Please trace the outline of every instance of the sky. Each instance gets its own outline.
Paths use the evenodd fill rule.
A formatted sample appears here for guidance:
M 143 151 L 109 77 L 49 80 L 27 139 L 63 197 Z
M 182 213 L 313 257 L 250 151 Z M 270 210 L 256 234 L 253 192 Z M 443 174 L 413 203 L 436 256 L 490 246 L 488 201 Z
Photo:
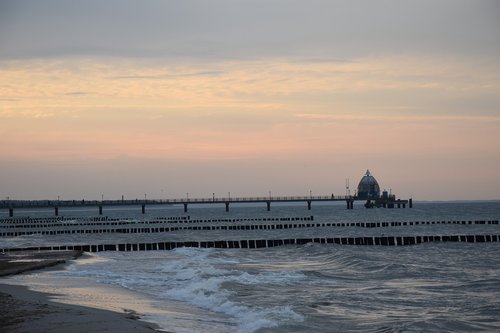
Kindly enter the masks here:
M 348 178 L 352 193 L 368 168 L 382 187 L 404 199 L 425 200 L 500 200 L 500 2 L 495 0 L 351 0 L 181 0 L 109 0 L 0 0 L 0 199 L 95 199 L 144 198 L 223 197 L 280 195 L 344 195 Z

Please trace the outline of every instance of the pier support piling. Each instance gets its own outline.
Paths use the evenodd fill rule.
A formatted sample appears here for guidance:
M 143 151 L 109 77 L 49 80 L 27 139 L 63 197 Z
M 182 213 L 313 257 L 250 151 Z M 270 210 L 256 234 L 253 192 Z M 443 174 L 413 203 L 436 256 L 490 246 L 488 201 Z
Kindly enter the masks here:
M 311 202 L 309 199 L 307 202 L 308 210 L 311 210 Z
M 271 202 L 269 201 L 266 202 L 267 206 L 267 211 L 270 211 L 271 206 Z
M 144 204 L 142 204 L 142 214 L 145 214 L 146 210 L 145 209 L 146 205 Z
M 409 200 L 409 208 L 413 208 L 412 199 L 411 197 Z
M 225 202 L 225 211 L 228 212 L 229 212 L 229 202 Z
M 59 207 L 55 206 L 57 207 L 54 207 L 55 212 L 55 216 L 58 216 L 59 214 Z
M 186 203 L 182 204 L 184 205 L 184 212 L 187 213 L 188 209 L 188 204 Z
M 103 209 L 102 205 L 100 206 L 99 207 L 99 215 L 102 215 L 102 211 Z
M 347 205 L 347 209 L 353 209 L 353 206 L 354 200 L 350 199 L 352 200 L 346 200 Z

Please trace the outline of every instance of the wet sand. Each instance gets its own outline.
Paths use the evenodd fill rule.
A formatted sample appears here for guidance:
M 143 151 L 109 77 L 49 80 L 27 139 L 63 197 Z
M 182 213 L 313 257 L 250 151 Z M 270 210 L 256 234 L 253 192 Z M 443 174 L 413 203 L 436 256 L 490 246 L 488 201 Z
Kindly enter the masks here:
M 14 333 L 27 332 L 50 332 L 59 333 L 74 332 L 78 333 L 99 332 L 130 332 L 149 333 L 157 331 L 168 332 L 160 329 L 157 325 L 138 320 L 141 315 L 131 310 L 127 310 L 121 313 L 80 306 L 63 304 L 49 300 L 50 295 L 29 290 L 25 287 L 6 284 L 0 277 L 0 332 L 10 332 Z M 74 251 L 65 251 L 63 252 L 38 252 L 22 253 L 0 254 L 0 276 L 6 276 L 62 264 L 69 260 L 79 257 L 81 253 Z

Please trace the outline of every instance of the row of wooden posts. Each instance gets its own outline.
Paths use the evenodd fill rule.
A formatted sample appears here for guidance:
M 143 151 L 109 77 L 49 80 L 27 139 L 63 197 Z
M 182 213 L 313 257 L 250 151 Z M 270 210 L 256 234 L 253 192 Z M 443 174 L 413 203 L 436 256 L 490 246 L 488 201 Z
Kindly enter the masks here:
M 69 228 L 56 230 L 48 230 L 41 228 L 46 230 L 8 231 L 0 232 L 0 237 L 14 237 L 32 235 L 53 235 L 76 234 L 91 234 L 114 233 L 128 234 L 143 233 L 162 233 L 186 230 L 199 231 L 206 231 L 225 230 L 234 231 L 257 230 L 275 230 L 305 228 L 334 227 L 349 227 L 372 228 L 408 226 L 419 225 L 435 225 L 437 221 L 418 222 L 397 222 L 341 223 L 301 223 L 259 224 L 251 223 L 253 224 L 207 225 L 199 225 L 185 224 L 173 226 L 149 227 L 131 227 L 79 229 L 75 228 L 79 225 L 73 225 Z M 480 224 L 499 225 L 499 220 L 476 220 L 473 224 Z M 455 224 L 472 225 L 474 221 L 447 221 L 450 224 Z M 436 224 L 444 224 L 446 221 L 439 221 Z M 296 218 L 299 223 L 301 218 Z M 310 221 L 307 217 L 305 221 Z
M 184 247 L 199 248 L 248 249 L 266 248 L 289 245 L 304 245 L 310 243 L 337 245 L 380 246 L 401 246 L 414 245 L 433 242 L 452 242 L 475 243 L 498 242 L 500 239 L 500 235 L 494 234 L 488 234 L 484 235 L 441 235 L 409 236 L 387 236 L 363 237 L 310 238 L 270 239 L 231 240 L 211 241 L 194 241 L 172 242 L 138 243 L 105 244 L 85 245 L 75 245 L 53 246 L 14 248 L 8 248 L 0 249 L 0 253 L 28 251 L 66 251 L 70 250 L 74 251 L 93 252 L 116 251 L 154 251 L 171 250 Z

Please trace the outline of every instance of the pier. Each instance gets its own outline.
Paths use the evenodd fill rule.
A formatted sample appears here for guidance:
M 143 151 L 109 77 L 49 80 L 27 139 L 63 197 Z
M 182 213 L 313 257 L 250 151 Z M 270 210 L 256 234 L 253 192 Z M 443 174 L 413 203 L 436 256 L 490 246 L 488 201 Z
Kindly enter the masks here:
M 14 209 L 47 208 L 54 208 L 54 216 L 59 216 L 59 208 L 90 207 L 98 207 L 99 216 L 103 214 L 103 208 L 107 206 L 136 206 L 140 207 L 142 214 L 146 214 L 146 205 L 179 205 L 183 206 L 184 212 L 187 213 L 189 205 L 197 204 L 204 205 L 224 205 L 226 212 L 229 212 L 230 204 L 260 203 L 265 204 L 267 211 L 270 211 L 272 203 L 290 203 L 303 202 L 305 207 L 309 210 L 311 210 L 313 202 L 335 202 L 342 201 L 346 203 L 346 209 L 354 209 L 354 201 L 363 200 L 356 196 L 336 195 L 331 195 L 323 196 L 278 196 L 258 197 L 231 197 L 217 198 L 214 196 L 210 198 L 159 199 L 141 199 L 127 200 L 123 199 L 115 200 L 13 200 L 4 200 L 0 201 L 0 209 L 6 209 L 9 213 L 9 217 L 14 217 Z M 412 199 L 406 200 L 397 199 L 390 203 L 386 208 L 412 208 Z
M 348 210 L 354 209 L 354 202 L 360 200 L 365 201 L 364 207 L 369 208 L 379 207 L 388 208 L 413 208 L 413 203 L 411 198 L 407 200 L 397 199 L 395 195 L 386 191 L 380 191 L 380 186 L 368 169 L 365 174 L 361 179 L 357 188 L 355 195 L 350 195 L 349 181 L 346 182 L 346 195 L 335 195 L 313 196 L 311 190 L 309 196 L 272 196 L 270 191 L 269 196 L 261 197 L 232 197 L 229 191 L 227 197 L 215 197 L 214 193 L 211 198 L 189 198 L 189 194 L 186 192 L 186 198 L 180 199 L 147 199 L 146 194 L 144 195 L 144 199 L 125 200 L 122 194 L 121 200 L 104 200 L 103 196 L 98 200 L 60 200 L 59 195 L 57 200 L 11 200 L 8 196 L 6 200 L 0 201 L 0 209 L 8 209 L 9 217 L 14 217 L 14 209 L 45 208 L 54 208 L 54 216 L 59 216 L 59 209 L 65 207 L 98 207 L 99 215 L 103 215 L 103 207 L 108 206 L 140 206 L 142 214 L 146 214 L 146 205 L 182 205 L 185 213 L 188 213 L 188 206 L 193 204 L 204 205 L 210 205 L 217 204 L 225 206 L 225 212 L 229 212 L 230 204 L 261 203 L 266 205 L 267 211 L 271 211 L 271 203 L 290 203 L 303 202 L 309 211 L 311 210 L 313 202 L 329 202 L 344 201 Z

